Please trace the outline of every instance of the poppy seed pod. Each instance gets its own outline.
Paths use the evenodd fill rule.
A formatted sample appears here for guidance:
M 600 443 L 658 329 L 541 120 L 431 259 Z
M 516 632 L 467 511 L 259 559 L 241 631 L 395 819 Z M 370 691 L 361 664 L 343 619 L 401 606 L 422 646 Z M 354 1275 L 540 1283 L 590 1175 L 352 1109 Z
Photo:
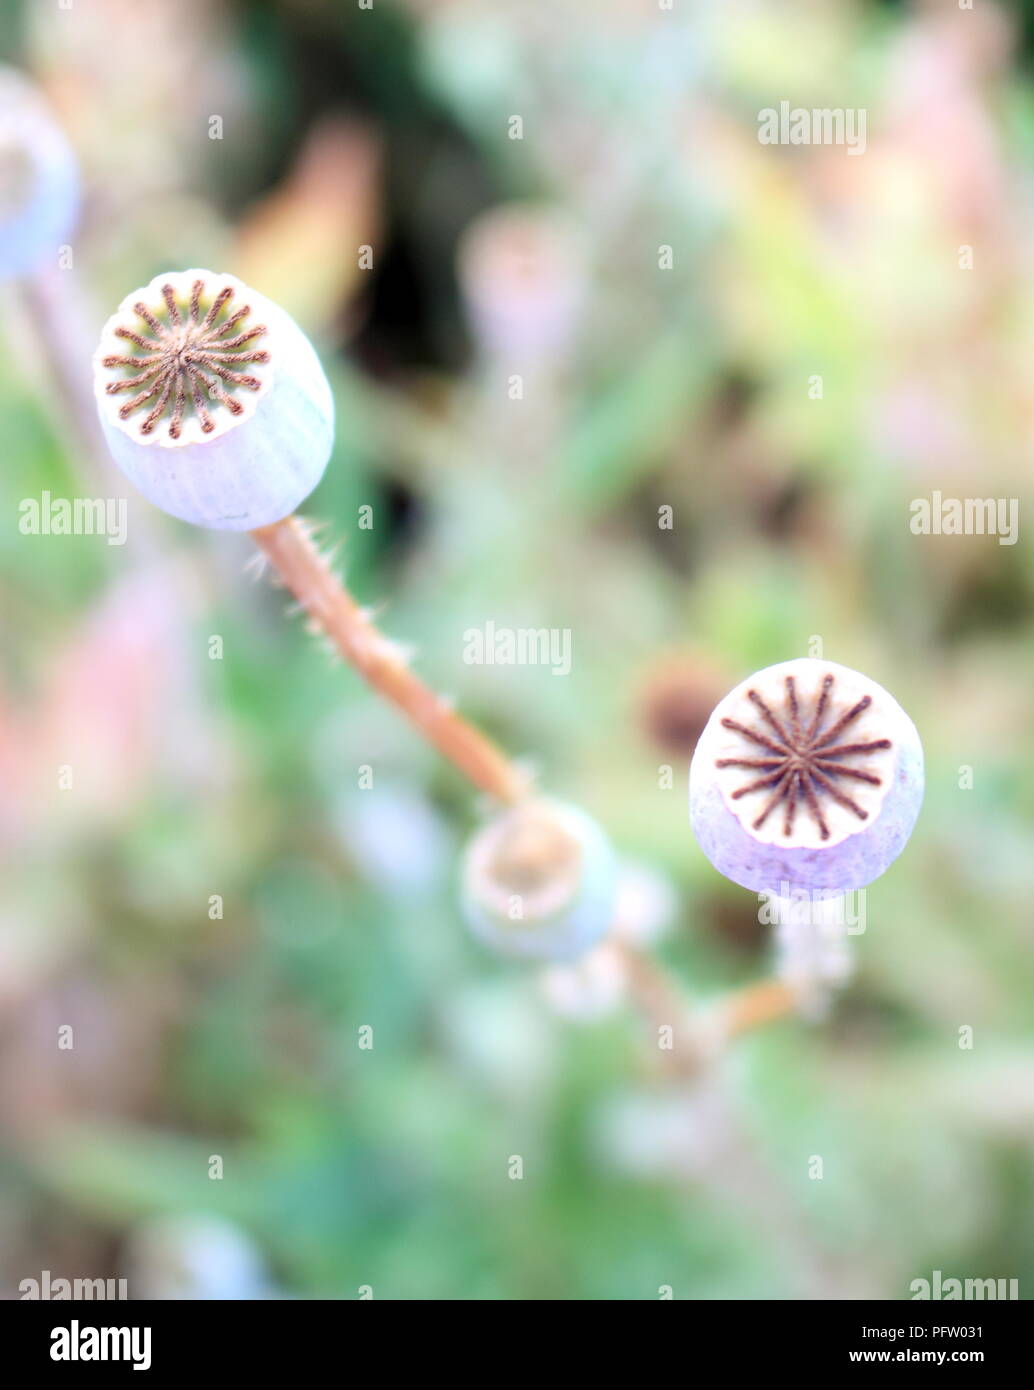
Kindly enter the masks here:
M 0 276 L 22 275 L 49 261 L 56 265 L 59 249 L 66 243 L 78 215 L 80 193 L 77 161 L 70 145 L 35 86 L 14 68 L 0 68 Z
M 105 326 L 94 359 L 94 387 L 102 427 L 111 453 L 124 474 L 152 503 L 184 521 L 219 530 L 250 530 L 276 522 L 291 514 L 320 481 L 333 444 L 333 398 L 319 359 L 307 337 L 285 311 L 232 276 L 196 269 L 160 275 L 127 297 Z
M 460 283 L 477 341 L 490 356 L 512 360 L 515 355 L 528 361 L 555 360 L 569 349 L 584 298 L 586 278 L 584 245 L 576 228 L 553 209 L 531 205 L 504 205 L 481 215 L 465 233 L 460 245 L 458 267 Z
M 140 1222 L 131 1233 L 128 1244 L 129 1285 L 135 1295 L 150 1300 L 259 1300 L 276 1296 L 261 1255 L 247 1233 L 231 1221 L 207 1214 L 200 1213 L 151 1217 Z
M 571 960 L 599 941 L 612 926 L 617 881 L 616 862 L 612 848 L 599 826 L 580 810 L 562 803 L 536 798 L 503 811 L 475 835 L 466 852 L 463 868 L 462 889 L 464 913 L 473 934 L 491 949 L 508 956 L 540 960 Z
M 914 724 L 888 692 L 862 674 L 831 662 L 806 657 L 774 665 L 754 674 L 731 691 L 715 708 L 696 747 L 690 770 L 690 813 L 692 828 L 708 859 L 730 880 L 753 891 L 779 894 L 796 889 L 845 891 L 863 887 L 881 875 L 905 847 L 923 801 L 923 750 Z

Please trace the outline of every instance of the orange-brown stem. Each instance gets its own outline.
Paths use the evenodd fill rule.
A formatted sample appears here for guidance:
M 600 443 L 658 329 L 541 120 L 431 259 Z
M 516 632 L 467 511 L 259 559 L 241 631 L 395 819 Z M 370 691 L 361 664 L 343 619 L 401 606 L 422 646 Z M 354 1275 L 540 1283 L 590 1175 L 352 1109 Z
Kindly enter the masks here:
M 723 1032 L 727 1039 L 763 1026 L 793 1012 L 795 1007 L 795 996 L 793 990 L 781 981 L 774 979 L 766 979 L 731 993 L 721 1004 Z
M 326 634 L 341 654 L 372 687 L 396 706 L 429 742 L 479 789 L 502 803 L 515 803 L 527 792 L 527 781 L 513 763 L 487 738 L 459 715 L 411 671 L 399 651 L 372 623 L 337 578 L 313 542 L 305 525 L 293 516 L 251 532 L 255 542 L 313 622 Z
M 618 947 L 631 994 L 645 1015 L 659 1026 L 669 1026 L 674 1029 L 687 1015 L 687 1006 L 668 973 L 651 958 L 636 948 L 623 943 Z
M 630 995 L 643 1017 L 654 1028 L 671 1027 L 674 1046 L 663 1058 L 667 1070 L 675 1076 L 694 1077 L 710 1060 L 709 1036 L 722 1048 L 736 1037 L 793 1013 L 797 1001 L 792 989 L 779 980 L 767 979 L 732 991 L 698 1015 L 682 996 L 670 974 L 650 957 L 623 942 L 618 947 L 624 967 Z

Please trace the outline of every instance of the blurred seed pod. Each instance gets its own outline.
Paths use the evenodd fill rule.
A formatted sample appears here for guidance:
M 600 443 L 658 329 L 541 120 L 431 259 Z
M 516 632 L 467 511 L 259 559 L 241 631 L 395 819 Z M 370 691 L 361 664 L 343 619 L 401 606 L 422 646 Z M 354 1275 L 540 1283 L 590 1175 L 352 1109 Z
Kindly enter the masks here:
M 400 780 L 365 791 L 358 800 L 353 796 L 339 799 L 335 822 L 345 847 L 365 879 L 393 897 L 409 898 L 432 891 L 451 855 L 449 837 L 440 817 L 429 801 Z M 405 845 L 405 854 L 399 854 L 399 845 Z
M 599 826 L 575 806 L 538 798 L 503 811 L 476 834 L 466 850 L 462 874 L 462 899 L 464 912 L 472 933 L 488 947 L 506 956 L 545 960 L 572 960 L 600 940 L 612 927 L 617 882 L 616 861 L 612 848 Z
M 460 242 L 458 265 L 460 285 L 476 338 L 486 356 L 505 357 L 523 364 L 560 357 L 568 350 L 578 322 L 586 287 L 585 251 L 576 229 L 556 210 L 530 205 L 513 205 L 496 208 L 475 219 Z
M 555 1012 L 566 1019 L 587 1022 L 607 1016 L 619 1005 L 625 994 L 626 976 L 621 956 L 611 942 L 603 941 L 595 948 L 569 964 L 552 965 L 542 973 L 541 986 L 544 996 Z
M 678 909 L 678 894 L 671 879 L 649 865 L 628 861 L 620 864 L 614 913 L 614 936 L 627 945 L 639 949 L 650 948 L 657 944 L 669 931 Z
M 275 1296 L 261 1256 L 250 1237 L 234 1223 L 205 1213 L 194 1216 L 173 1216 L 156 1218 L 139 1224 L 131 1235 L 127 1251 L 128 1296 L 135 1300 L 242 1300 L 266 1299 Z
M 13 68 L 0 67 L 0 276 L 9 277 L 27 273 L 44 264 L 57 264 L 59 250 L 67 241 L 77 219 L 81 195 L 77 160 L 69 143 L 34 84 Z
M 721 672 L 706 659 L 687 653 L 666 658 L 649 671 L 638 692 L 637 709 L 639 721 L 647 737 L 664 753 L 675 758 L 690 758 L 714 707 L 728 686 L 728 682 Z
M 94 392 L 107 445 L 123 473 L 151 502 L 180 519 L 213 529 L 248 530 L 275 522 L 291 514 L 320 481 L 333 447 L 333 398 L 319 359 L 309 340 L 284 310 L 231 275 L 195 269 L 162 274 L 126 297 L 105 326 L 94 359 Z

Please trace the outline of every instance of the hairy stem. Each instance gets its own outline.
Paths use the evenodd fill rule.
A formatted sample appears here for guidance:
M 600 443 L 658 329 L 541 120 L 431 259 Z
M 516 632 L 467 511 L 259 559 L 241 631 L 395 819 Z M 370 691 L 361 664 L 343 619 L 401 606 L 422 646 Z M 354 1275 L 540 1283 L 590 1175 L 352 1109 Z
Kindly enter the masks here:
M 316 547 L 304 523 L 293 516 L 251 532 L 257 545 L 307 614 L 369 685 L 395 705 L 420 733 L 476 787 L 501 803 L 513 804 L 528 791 L 527 780 L 516 767 L 487 737 L 459 716 L 450 705 L 412 673 L 398 649 L 374 625 L 338 579 Z
M 513 804 L 527 794 L 527 780 L 504 754 L 413 674 L 395 646 L 374 625 L 338 579 L 314 543 L 306 525 L 294 516 L 251 532 L 254 541 L 314 624 L 329 637 L 339 652 L 373 688 L 396 706 L 430 743 L 457 767 L 475 787 L 502 803 Z M 632 946 L 619 945 L 631 994 L 644 1017 L 654 1028 L 671 1027 L 675 1047 L 662 1057 L 668 1069 L 680 1076 L 695 1075 L 707 1061 L 699 1037 L 693 1036 L 693 1018 L 674 981 L 664 968 Z M 720 1032 L 725 1041 L 760 1026 L 793 1011 L 795 996 L 790 987 L 777 980 L 766 980 L 730 994 L 719 1006 Z

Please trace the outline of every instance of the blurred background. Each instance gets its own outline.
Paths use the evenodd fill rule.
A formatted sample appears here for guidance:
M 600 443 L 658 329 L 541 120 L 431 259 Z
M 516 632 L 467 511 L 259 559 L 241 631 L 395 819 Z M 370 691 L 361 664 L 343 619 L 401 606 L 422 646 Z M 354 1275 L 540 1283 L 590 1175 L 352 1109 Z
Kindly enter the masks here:
M 0 692 L 0 1294 L 38 1276 L 129 1277 L 132 1296 L 540 1299 L 907 1297 L 916 1277 L 1013 1277 L 1034 1288 L 1034 621 L 1034 551 L 1025 534 L 1034 441 L 1034 7 L 836 0 L 705 3 L 647 0 L 379 0 L 369 9 L 330 0 L 97 0 L 4 5 L 0 56 L 38 81 L 79 157 L 84 195 L 69 268 L 54 275 L 70 372 L 84 383 L 98 327 L 126 293 L 163 270 L 197 265 L 233 272 L 289 309 L 319 346 L 337 397 L 338 441 L 326 478 L 305 508 L 342 547 L 348 582 L 431 682 L 609 831 L 626 865 L 624 913 L 693 1001 L 763 976 L 771 946 L 754 897 L 719 878 L 691 839 L 686 808 L 687 763 L 707 713 L 728 687 L 764 664 L 818 652 L 883 682 L 916 720 L 927 750 L 928 798 L 908 850 L 868 892 L 855 981 L 822 1025 L 786 1020 L 742 1041 L 696 1088 L 664 1082 L 612 957 L 547 972 L 494 960 L 467 938 L 456 904 L 456 862 L 479 814 L 470 790 L 288 615 L 284 595 L 247 572 L 247 538 L 195 531 L 130 498 L 128 544 L 18 531 L 23 498 L 118 495 L 123 485 L 63 404 L 33 290 L 5 283 L 0 365 L 3 652 Z M 464 664 L 464 631 L 486 624 L 571 629 L 573 671 Z M 912 534 L 910 503 L 933 495 L 1018 498 L 1021 540 Z M 866 150 L 759 144 L 758 112 L 781 103 L 867 111 Z

